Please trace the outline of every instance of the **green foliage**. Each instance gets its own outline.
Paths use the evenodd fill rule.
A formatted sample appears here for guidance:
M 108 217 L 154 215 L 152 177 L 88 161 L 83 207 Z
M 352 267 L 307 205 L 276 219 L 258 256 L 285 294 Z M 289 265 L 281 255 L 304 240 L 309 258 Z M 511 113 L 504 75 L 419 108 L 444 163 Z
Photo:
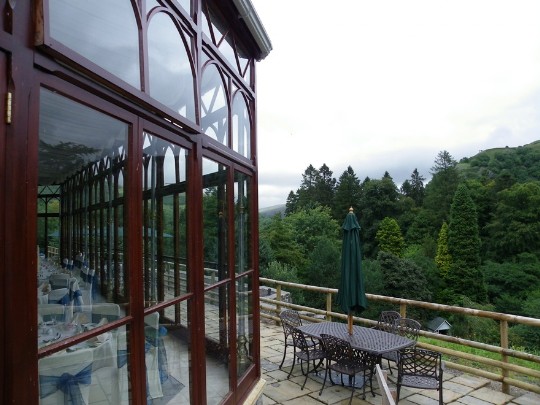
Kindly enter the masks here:
M 448 243 L 448 224 L 444 221 L 439 234 L 437 245 L 437 252 L 435 258 L 435 262 L 440 273 L 443 278 L 447 277 L 450 269 L 451 263 L 451 256 L 449 252 Z
M 513 185 L 510 189 L 505 189 L 497 194 L 499 200 L 492 221 L 487 227 L 489 237 L 487 241 L 488 257 L 501 261 L 511 259 L 520 253 L 526 252 L 536 254 L 540 253 L 540 182 L 527 182 Z
M 431 293 L 428 287 L 425 275 L 421 268 L 412 261 L 407 259 L 402 259 L 388 252 L 380 251 L 376 259 L 380 262 L 381 273 L 383 280 L 384 295 L 409 299 L 430 301 Z
M 450 221 L 448 229 L 448 250 L 451 256 L 451 263 L 450 272 L 448 275 L 448 286 L 457 294 L 461 294 L 470 298 L 474 301 L 483 303 L 486 302 L 486 295 L 482 272 L 479 270 L 480 262 L 480 242 L 475 205 L 470 196 L 468 189 L 464 184 L 460 184 L 457 189 L 452 204 L 450 216 Z
M 500 337 L 499 324 L 496 320 L 454 313 L 448 316 L 448 320 L 452 327 L 452 335 L 489 344 L 500 345 Z M 465 296 L 462 296 L 459 301 L 455 302 L 454 305 L 475 309 L 489 311 L 493 311 L 494 309 L 492 305 L 481 305 Z
M 376 239 L 378 243 L 380 251 L 388 252 L 393 254 L 398 257 L 403 257 L 404 239 L 401 233 L 400 227 L 395 219 L 387 217 L 386 216 L 380 224 L 376 235 Z
M 333 216 L 335 219 L 344 218 L 350 207 L 357 209 L 361 194 L 361 187 L 360 182 L 351 166 L 348 166 L 347 170 L 343 172 L 338 181 L 337 184 L 334 197 L 333 212 Z

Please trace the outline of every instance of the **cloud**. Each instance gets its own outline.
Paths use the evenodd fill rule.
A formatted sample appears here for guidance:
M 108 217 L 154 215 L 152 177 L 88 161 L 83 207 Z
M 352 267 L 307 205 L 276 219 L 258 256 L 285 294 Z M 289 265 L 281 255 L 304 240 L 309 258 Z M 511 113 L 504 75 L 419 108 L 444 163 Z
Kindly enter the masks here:
M 365 177 L 380 178 L 387 170 L 398 184 L 408 177 L 416 167 L 426 179 L 438 151 L 447 150 L 457 159 L 473 156 L 481 149 L 527 144 L 540 138 L 540 27 L 536 20 L 540 12 L 540 2 L 520 0 L 515 2 L 488 0 L 446 2 L 427 0 L 364 2 L 337 0 L 330 5 L 319 0 L 252 0 L 275 48 L 267 58 L 257 64 L 258 144 L 261 207 L 284 203 L 289 191 L 298 189 L 303 171 L 310 163 L 319 168 L 325 162 L 337 178 L 350 164 L 361 180 Z

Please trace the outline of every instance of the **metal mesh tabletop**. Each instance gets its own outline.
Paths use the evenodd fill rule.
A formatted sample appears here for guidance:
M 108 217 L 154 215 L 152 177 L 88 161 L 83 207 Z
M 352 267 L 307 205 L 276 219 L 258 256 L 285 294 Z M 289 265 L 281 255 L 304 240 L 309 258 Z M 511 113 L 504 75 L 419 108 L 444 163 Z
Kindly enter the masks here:
M 347 325 L 343 323 L 333 322 L 323 322 L 304 325 L 298 328 L 308 335 L 315 338 L 319 338 L 322 333 L 335 336 L 348 341 L 354 349 L 366 351 L 379 356 L 385 353 L 397 350 L 414 345 L 416 342 L 408 338 L 380 330 L 353 325 L 353 335 L 348 334 Z

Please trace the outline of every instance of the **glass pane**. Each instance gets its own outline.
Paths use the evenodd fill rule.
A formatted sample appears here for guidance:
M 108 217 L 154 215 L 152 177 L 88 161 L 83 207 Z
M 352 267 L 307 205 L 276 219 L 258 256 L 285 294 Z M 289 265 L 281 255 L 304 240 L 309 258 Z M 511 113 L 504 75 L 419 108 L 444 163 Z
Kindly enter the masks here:
M 252 268 L 251 255 L 251 236 L 250 232 L 251 226 L 250 206 L 251 196 L 251 186 L 250 177 L 243 173 L 239 172 L 235 172 L 234 194 L 235 208 L 235 252 L 236 256 L 235 273 L 240 274 Z
M 234 98 L 233 107 L 233 147 L 236 152 L 248 158 L 251 157 L 250 139 L 251 130 L 248 107 L 244 98 L 241 93 L 238 92 Z
M 227 218 L 228 209 L 227 204 L 227 188 L 228 168 L 225 166 L 205 158 L 203 161 L 203 221 L 205 286 L 211 285 L 221 280 L 228 278 L 228 263 L 227 259 L 228 255 L 227 244 L 228 239 Z
M 245 276 L 237 280 L 237 295 L 236 300 L 237 316 L 236 320 L 237 324 L 237 365 L 238 363 L 237 373 L 239 377 L 253 364 L 253 317 L 252 284 L 251 276 Z
M 46 89 L 41 89 L 40 96 L 38 184 L 38 249 L 37 288 L 39 312 L 47 307 L 54 308 L 54 320 L 73 331 L 73 323 L 96 323 L 100 321 L 79 319 L 83 307 L 98 302 L 126 303 L 127 281 L 123 264 L 124 240 L 123 230 L 124 200 L 123 194 L 125 165 L 127 158 L 127 147 L 128 125 L 109 116 Z M 61 334 L 61 338 L 69 338 L 68 334 Z
M 228 146 L 228 136 L 227 125 L 228 109 L 226 101 L 225 89 L 219 72 L 216 66 L 212 64 L 207 66 L 203 73 L 201 84 L 201 124 L 203 132 L 223 144 Z
M 126 327 L 110 330 L 70 347 L 65 350 L 40 359 L 38 364 L 40 404 L 47 405 L 83 403 L 88 404 L 100 404 L 107 403 L 114 404 L 129 403 L 129 397 L 126 348 L 127 336 Z M 52 333 L 66 333 L 59 325 L 46 327 L 55 331 Z M 78 394 L 84 402 L 76 402 Z M 67 387 L 66 394 L 60 387 Z M 38 332 L 43 336 L 42 328 Z
M 57 0 L 49 2 L 50 30 L 50 36 L 109 72 L 140 90 L 139 42 L 138 29 L 133 9 L 129 1 L 121 0 L 96 1 L 78 0 Z
M 147 304 L 162 302 L 179 296 L 188 292 L 187 249 L 187 232 L 186 221 L 187 199 L 187 161 L 188 153 L 184 148 L 145 132 L 143 148 L 143 226 L 144 280 L 144 294 Z
M 148 31 L 148 47 L 150 92 L 151 96 L 186 118 L 195 121 L 194 81 L 188 52 L 185 48 L 181 35 L 168 14 L 158 12 L 150 21 Z
M 216 404 L 220 403 L 230 390 L 229 385 L 229 372 L 228 368 L 229 362 L 229 319 L 228 304 L 229 289 L 228 285 L 223 285 L 206 292 L 205 297 L 205 323 L 206 345 L 206 375 L 207 397 L 207 405 Z
M 187 309 L 188 301 L 165 308 L 163 312 L 155 312 L 145 316 L 145 336 L 146 340 L 145 349 L 146 374 L 147 378 L 147 403 L 189 404 L 191 387 L 191 357 L 189 335 L 190 324 L 187 317 L 187 312 L 180 313 L 179 308 Z

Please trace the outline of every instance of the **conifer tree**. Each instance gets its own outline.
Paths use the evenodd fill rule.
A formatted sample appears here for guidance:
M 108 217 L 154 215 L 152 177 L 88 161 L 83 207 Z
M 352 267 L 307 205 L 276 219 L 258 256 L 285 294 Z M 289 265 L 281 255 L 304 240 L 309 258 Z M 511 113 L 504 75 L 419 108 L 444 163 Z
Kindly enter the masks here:
M 378 230 L 376 234 L 376 239 L 379 246 L 379 251 L 387 252 L 399 257 L 403 257 L 404 241 L 399 225 L 395 219 L 387 217 L 385 217 L 381 222 Z
M 452 262 L 448 276 L 448 286 L 453 290 L 456 295 L 464 295 L 476 302 L 481 303 L 485 302 L 487 298 L 486 289 L 482 272 L 480 270 L 480 241 L 476 208 L 467 188 L 464 184 L 460 184 L 457 189 L 452 202 L 450 213 L 450 221 L 448 231 L 448 249 L 452 258 Z
M 438 238 L 437 246 L 437 250 L 435 258 L 435 262 L 442 278 L 446 278 L 450 269 L 451 263 L 451 256 L 449 252 L 448 245 L 448 225 L 445 220 L 441 227 Z

